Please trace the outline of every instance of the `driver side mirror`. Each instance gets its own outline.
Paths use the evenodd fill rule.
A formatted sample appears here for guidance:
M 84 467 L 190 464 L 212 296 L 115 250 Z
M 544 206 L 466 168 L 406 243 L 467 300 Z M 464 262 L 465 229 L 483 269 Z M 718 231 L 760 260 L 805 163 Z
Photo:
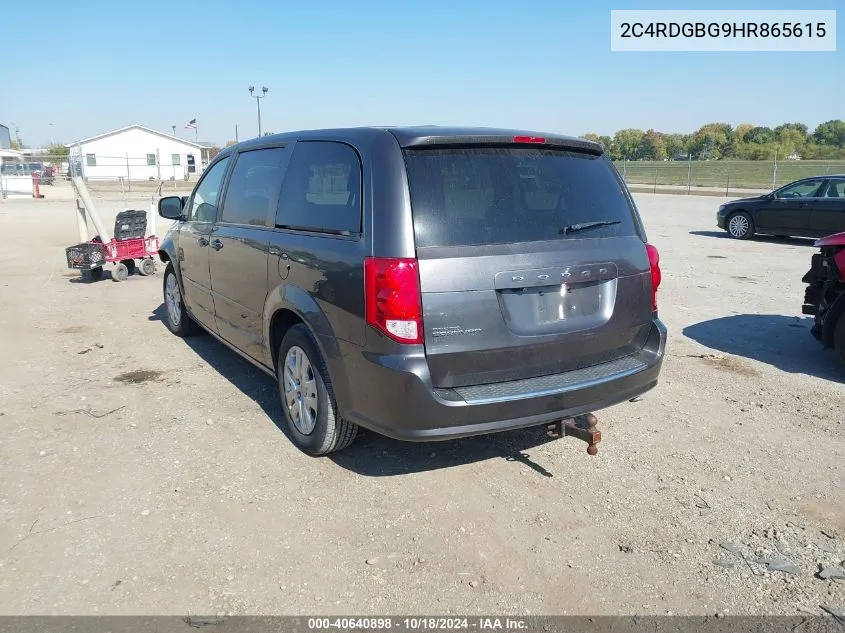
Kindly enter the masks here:
M 163 218 L 173 220 L 180 220 L 184 219 L 183 212 L 183 197 L 175 196 L 170 196 L 159 199 L 158 203 L 158 213 Z

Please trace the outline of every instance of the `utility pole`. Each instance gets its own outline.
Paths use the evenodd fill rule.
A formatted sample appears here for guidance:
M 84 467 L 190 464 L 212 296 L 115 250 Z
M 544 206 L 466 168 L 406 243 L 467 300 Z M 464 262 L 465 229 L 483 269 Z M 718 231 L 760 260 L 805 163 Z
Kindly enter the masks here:
M 238 126 L 236 123 L 235 126 L 235 143 L 239 143 Z
M 174 125 L 172 125 L 173 135 L 175 138 L 176 134 L 176 126 Z
M 263 85 L 259 93 L 255 94 L 255 90 L 254 86 L 249 86 L 249 90 L 251 97 L 255 98 L 257 103 L 258 123 L 258 136 L 261 137 L 262 133 L 260 99 L 265 98 L 269 89 Z

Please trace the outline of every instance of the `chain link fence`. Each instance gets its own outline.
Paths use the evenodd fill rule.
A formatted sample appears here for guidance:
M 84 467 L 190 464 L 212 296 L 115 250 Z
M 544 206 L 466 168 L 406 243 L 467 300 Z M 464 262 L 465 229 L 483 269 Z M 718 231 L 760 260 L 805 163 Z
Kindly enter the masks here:
M 164 183 L 162 190 L 184 191 L 192 188 L 201 173 L 203 166 L 198 152 L 195 162 L 191 164 L 184 155 L 177 154 L 162 156 L 157 153 L 140 156 L 73 155 L 24 154 L 20 159 L 4 159 L 0 167 L 0 193 L 12 194 L 17 189 L 32 191 L 30 177 L 35 176 L 42 194 L 49 198 L 63 199 L 72 196 L 71 175 L 78 175 L 83 178 L 92 194 L 125 199 L 148 195 Z
M 800 179 L 819 175 L 845 174 L 845 161 L 785 161 L 781 162 L 738 160 L 708 161 L 617 161 L 616 165 L 627 184 L 635 191 L 651 191 L 657 193 L 683 193 L 727 196 L 771 190 Z
M 163 190 L 183 191 L 192 189 L 203 168 L 200 163 L 190 164 L 185 156 L 150 154 L 143 156 L 120 156 L 84 155 L 72 153 L 64 156 L 32 155 L 17 159 L 4 159 L 0 167 L 0 176 L 6 177 L 5 183 L 20 181 L 21 177 L 37 174 L 42 193 L 49 194 L 53 188 L 70 189 L 71 172 L 81 175 L 93 193 L 126 198 L 155 191 L 163 181 Z M 631 190 L 639 192 L 704 194 L 729 197 L 768 191 L 798 179 L 820 175 L 845 174 L 845 161 L 741 161 L 718 160 L 714 161 L 617 161 L 616 166 Z

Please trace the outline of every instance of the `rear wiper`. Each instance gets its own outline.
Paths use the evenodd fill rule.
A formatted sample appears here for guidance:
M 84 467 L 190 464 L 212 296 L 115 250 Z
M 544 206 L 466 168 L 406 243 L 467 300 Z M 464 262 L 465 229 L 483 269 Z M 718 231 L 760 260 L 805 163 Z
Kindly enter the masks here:
M 595 221 L 591 222 L 581 223 L 569 225 L 560 229 L 558 234 L 565 235 L 571 233 L 596 227 L 620 224 L 622 221 Z

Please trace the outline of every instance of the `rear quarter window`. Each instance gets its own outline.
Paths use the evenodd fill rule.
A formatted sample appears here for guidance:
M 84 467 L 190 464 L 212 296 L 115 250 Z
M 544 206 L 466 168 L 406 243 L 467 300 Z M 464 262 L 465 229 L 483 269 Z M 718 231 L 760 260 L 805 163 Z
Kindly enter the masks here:
M 541 148 L 516 148 L 478 147 L 405 150 L 405 154 L 417 246 L 470 246 L 571 239 L 638 235 L 635 213 L 624 191 L 624 186 L 604 157 L 580 152 Z M 565 228 L 577 224 L 599 221 L 614 224 L 576 232 L 565 233 Z
M 352 147 L 338 142 L 316 141 L 301 141 L 296 144 L 283 184 L 276 213 L 276 226 L 282 228 L 350 235 L 359 233 L 361 228 L 361 207 L 362 171 L 359 157 Z

